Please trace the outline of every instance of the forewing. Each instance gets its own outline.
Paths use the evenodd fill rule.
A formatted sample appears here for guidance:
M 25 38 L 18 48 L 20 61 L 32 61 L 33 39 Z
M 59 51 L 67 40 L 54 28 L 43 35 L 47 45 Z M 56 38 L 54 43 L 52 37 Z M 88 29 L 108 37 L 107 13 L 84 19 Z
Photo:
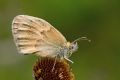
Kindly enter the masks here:
M 59 46 L 61 46 L 65 44 L 66 42 L 66 40 L 62 34 L 51 25 L 49 23 L 42 19 L 35 17 L 24 15 L 19 15 L 15 17 L 12 24 L 12 31 L 14 39 L 15 42 L 18 49 L 20 53 L 27 54 L 32 53 L 36 53 L 41 56 L 44 56 L 56 54 L 58 50 Z

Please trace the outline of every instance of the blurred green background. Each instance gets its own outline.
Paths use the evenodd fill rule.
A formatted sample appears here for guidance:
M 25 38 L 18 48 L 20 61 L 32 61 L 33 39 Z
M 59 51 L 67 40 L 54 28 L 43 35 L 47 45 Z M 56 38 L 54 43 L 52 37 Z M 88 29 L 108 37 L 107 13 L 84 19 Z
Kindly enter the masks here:
M 14 43 L 12 38 L 11 29 L 11 25 L 13 18 L 17 15 L 24 14 L 38 17 L 42 18 L 46 20 L 58 29 L 67 39 L 67 40 L 72 41 L 77 38 L 79 37 L 86 36 L 90 39 L 91 39 L 91 43 L 90 43 L 86 41 L 80 41 L 79 44 L 79 50 L 70 57 L 70 59 L 74 61 L 74 64 L 70 64 L 75 74 L 76 80 L 120 80 L 120 1 L 118 0 L 0 0 L 0 80 L 33 80 L 32 73 L 32 69 L 37 57 L 33 55 L 23 56 L 25 55 L 18 54 Z

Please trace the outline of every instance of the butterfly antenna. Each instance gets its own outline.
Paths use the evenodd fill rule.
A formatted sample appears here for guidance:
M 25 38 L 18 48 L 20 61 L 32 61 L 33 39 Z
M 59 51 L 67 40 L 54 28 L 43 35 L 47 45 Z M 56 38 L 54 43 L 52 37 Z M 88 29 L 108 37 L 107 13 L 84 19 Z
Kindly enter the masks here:
M 71 43 L 74 43 L 80 40 L 88 40 L 86 41 L 91 42 L 91 40 L 86 37 L 82 37 L 78 38 Z
M 55 56 L 55 60 L 52 68 L 52 73 L 54 71 L 57 58 L 57 56 Z

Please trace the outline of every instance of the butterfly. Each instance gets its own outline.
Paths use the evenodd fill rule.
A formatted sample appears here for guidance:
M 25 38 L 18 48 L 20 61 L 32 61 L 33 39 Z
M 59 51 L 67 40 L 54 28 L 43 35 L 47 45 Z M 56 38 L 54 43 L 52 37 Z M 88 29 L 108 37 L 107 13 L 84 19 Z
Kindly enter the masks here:
M 55 57 L 57 56 L 61 59 L 67 59 L 65 60 L 72 62 L 73 64 L 73 61 L 68 58 L 72 55 L 73 52 L 77 51 L 78 48 L 77 41 L 81 39 L 86 39 L 86 37 L 82 37 L 77 39 L 72 42 L 68 42 L 64 36 L 55 28 L 49 23 L 46 21 L 40 18 L 35 17 L 26 15 L 20 15 L 16 16 L 13 20 L 12 25 L 12 32 L 15 44 L 16 44 L 17 48 L 19 53 L 26 54 L 35 54 L 42 57 L 47 57 L 47 56 L 51 57 Z

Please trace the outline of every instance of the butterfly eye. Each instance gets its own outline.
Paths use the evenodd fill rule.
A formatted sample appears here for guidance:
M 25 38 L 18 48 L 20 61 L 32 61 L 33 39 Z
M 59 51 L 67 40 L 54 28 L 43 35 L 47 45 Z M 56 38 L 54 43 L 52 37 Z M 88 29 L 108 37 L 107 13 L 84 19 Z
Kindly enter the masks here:
M 70 50 L 74 49 L 74 46 L 70 46 L 69 50 L 70 48 Z
M 75 46 L 71 46 L 71 49 L 75 48 L 73 47 Z

